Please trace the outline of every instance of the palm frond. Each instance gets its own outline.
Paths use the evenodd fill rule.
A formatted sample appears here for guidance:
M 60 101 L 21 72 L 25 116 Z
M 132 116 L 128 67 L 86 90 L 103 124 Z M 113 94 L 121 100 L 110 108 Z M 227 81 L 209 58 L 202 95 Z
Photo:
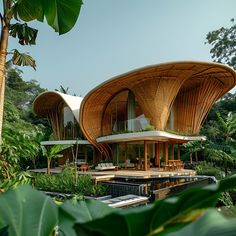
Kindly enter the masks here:
M 36 70 L 36 63 L 34 59 L 29 55 L 25 53 L 21 53 L 16 49 L 14 49 L 13 57 L 12 60 L 13 64 L 20 66 L 29 66 L 33 67 L 34 70 Z

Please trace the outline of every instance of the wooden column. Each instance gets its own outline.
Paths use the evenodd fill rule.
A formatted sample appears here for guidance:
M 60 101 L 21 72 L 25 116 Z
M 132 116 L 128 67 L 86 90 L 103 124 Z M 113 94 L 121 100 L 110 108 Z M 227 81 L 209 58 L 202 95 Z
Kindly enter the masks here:
M 155 143 L 155 164 L 159 169 L 160 167 L 160 144 L 159 143 Z
M 144 141 L 144 171 L 147 171 L 148 170 L 147 159 L 148 148 L 147 147 L 147 141 Z
M 168 155 L 168 142 L 166 142 L 165 145 L 165 165 L 168 165 L 168 158 L 169 160 Z
M 178 144 L 178 160 L 180 160 L 180 144 Z

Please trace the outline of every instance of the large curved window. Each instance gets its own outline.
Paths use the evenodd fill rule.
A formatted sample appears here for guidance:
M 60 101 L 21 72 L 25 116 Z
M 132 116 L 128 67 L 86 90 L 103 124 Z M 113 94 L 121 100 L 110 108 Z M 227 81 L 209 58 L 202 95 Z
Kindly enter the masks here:
M 102 131 L 103 135 L 107 135 L 112 134 L 128 132 L 141 131 L 145 129 L 149 124 L 148 120 L 143 113 L 141 108 L 138 103 L 138 102 L 135 98 L 134 94 L 129 90 L 124 90 L 114 96 L 107 106 L 103 114 L 102 127 Z
M 62 128 L 63 135 L 63 139 L 83 139 L 83 135 L 79 126 L 78 122 L 76 121 L 74 116 L 71 110 L 68 106 L 64 106 L 63 109 L 63 119 L 62 123 L 63 129 Z

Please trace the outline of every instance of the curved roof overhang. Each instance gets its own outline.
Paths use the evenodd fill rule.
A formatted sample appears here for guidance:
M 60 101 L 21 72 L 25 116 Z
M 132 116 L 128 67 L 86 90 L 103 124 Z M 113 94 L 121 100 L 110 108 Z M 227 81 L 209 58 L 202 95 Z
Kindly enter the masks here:
M 143 132 L 137 132 L 120 134 L 110 135 L 105 136 L 97 138 L 96 141 L 99 143 L 109 143 L 130 142 L 134 142 L 146 140 L 146 141 L 163 142 L 184 143 L 190 141 L 205 141 L 207 137 L 203 136 L 185 136 L 174 134 L 168 132 L 162 131 L 145 131 Z
M 89 92 L 85 97 L 81 105 L 80 112 L 80 121 L 81 127 L 87 139 L 103 151 L 105 150 L 97 143 L 96 138 L 102 135 L 101 131 L 102 117 L 103 113 L 107 105 L 114 95 L 125 89 L 131 90 L 135 95 L 144 112 L 146 117 L 158 117 L 158 119 L 153 122 L 156 130 L 164 130 L 169 114 L 169 110 L 175 99 L 179 91 L 185 91 L 199 85 L 203 81 L 214 81 L 214 87 L 209 88 L 212 90 L 217 90 L 210 103 L 204 110 L 206 114 L 215 101 L 235 86 L 236 82 L 236 78 L 235 71 L 229 67 L 222 64 L 215 63 L 188 61 L 184 61 L 180 62 L 175 62 L 153 65 L 131 71 L 127 73 L 117 76 L 101 84 Z M 201 89 L 201 95 L 204 100 L 204 89 Z
M 70 108 L 77 121 L 79 122 L 80 107 L 82 102 L 83 98 L 65 94 L 57 91 L 48 91 L 41 94 L 34 100 L 33 107 L 33 111 L 38 115 L 42 117 L 47 117 L 48 113 L 52 110 L 57 109 L 59 105 L 63 102 Z

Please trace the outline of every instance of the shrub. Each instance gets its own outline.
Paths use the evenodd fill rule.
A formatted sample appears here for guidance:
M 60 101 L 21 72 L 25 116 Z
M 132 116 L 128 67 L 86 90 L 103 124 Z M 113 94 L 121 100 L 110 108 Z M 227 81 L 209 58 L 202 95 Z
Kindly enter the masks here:
M 217 179 L 222 179 L 224 176 L 224 172 L 218 167 L 216 167 L 211 163 L 205 161 L 201 161 L 203 162 L 199 162 L 195 167 L 195 171 L 196 170 L 198 175 L 199 175 L 215 176 L 216 178 Z
M 76 177 L 76 175 L 73 167 L 67 167 L 63 169 L 61 174 L 55 174 L 51 175 L 45 174 L 36 174 L 35 177 L 35 187 L 38 189 L 46 191 L 65 193 L 83 195 L 88 195 L 97 196 L 104 195 L 106 192 L 104 187 L 100 185 L 96 185 L 94 184 L 90 175 L 83 175 Z M 76 180 L 77 177 L 77 182 Z

